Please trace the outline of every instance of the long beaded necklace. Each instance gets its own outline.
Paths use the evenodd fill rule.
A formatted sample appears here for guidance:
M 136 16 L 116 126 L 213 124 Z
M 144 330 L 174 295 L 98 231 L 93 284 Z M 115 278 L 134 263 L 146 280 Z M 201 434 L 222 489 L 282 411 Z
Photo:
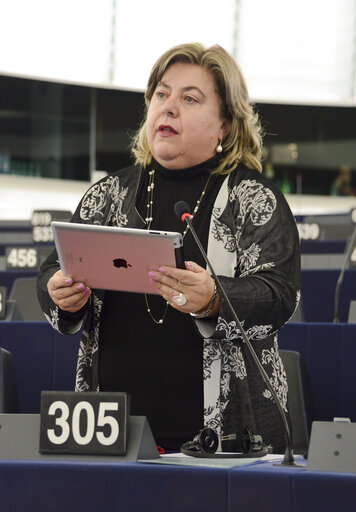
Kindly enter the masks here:
M 150 229 L 153 219 L 153 209 L 154 183 L 155 169 L 149 171 L 149 183 L 147 187 L 147 195 L 146 216 L 145 220 L 147 229 Z M 147 311 L 151 317 L 153 321 L 157 324 L 163 324 L 168 308 L 169 304 L 167 301 L 165 308 L 162 318 L 158 320 L 154 317 L 151 311 L 148 300 L 147 294 L 145 294 L 145 300 Z M 192 221 L 198 210 L 201 202 L 206 192 L 211 177 L 210 173 L 209 176 L 199 197 L 194 208 L 193 212 L 191 216 L 191 221 Z M 182 235 L 183 240 L 189 229 L 188 223 Z

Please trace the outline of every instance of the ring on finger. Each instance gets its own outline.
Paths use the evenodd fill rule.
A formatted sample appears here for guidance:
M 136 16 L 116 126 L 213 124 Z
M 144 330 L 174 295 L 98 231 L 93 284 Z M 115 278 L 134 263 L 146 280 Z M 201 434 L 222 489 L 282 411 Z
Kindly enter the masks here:
M 179 295 L 177 295 L 173 296 L 172 300 L 174 303 L 176 305 L 180 307 L 185 305 L 187 301 L 187 299 L 180 291 Z

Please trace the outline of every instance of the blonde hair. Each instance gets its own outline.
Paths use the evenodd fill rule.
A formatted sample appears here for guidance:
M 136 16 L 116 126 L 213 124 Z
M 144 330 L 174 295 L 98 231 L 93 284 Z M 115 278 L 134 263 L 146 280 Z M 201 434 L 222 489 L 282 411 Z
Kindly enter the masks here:
M 177 62 L 195 64 L 204 68 L 213 76 L 217 95 L 220 101 L 221 117 L 230 123 L 230 127 L 226 136 L 222 142 L 223 150 L 220 154 L 219 165 L 213 172 L 217 174 L 227 174 L 234 170 L 240 162 L 251 168 L 262 172 L 261 157 L 262 143 L 261 128 L 258 118 L 250 102 L 245 80 L 238 66 L 234 60 L 221 46 L 217 45 L 206 48 L 200 43 L 190 43 L 176 46 L 165 52 L 157 61 L 153 67 L 149 78 L 145 95 L 146 111 L 141 126 L 133 138 L 131 148 L 136 163 L 145 167 L 151 163 L 152 157 L 148 144 L 146 133 L 146 124 L 148 108 L 155 90 L 169 66 Z

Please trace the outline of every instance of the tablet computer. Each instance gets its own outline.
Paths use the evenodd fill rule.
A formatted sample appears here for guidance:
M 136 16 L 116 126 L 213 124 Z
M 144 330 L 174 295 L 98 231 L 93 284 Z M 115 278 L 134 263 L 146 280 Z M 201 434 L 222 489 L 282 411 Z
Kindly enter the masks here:
M 148 274 L 149 270 L 156 270 L 163 265 L 185 268 L 184 263 L 182 234 L 175 232 L 84 224 L 56 221 L 51 223 L 56 247 L 62 272 L 76 281 L 83 282 L 92 288 L 153 294 L 157 294 L 155 287 L 150 284 Z

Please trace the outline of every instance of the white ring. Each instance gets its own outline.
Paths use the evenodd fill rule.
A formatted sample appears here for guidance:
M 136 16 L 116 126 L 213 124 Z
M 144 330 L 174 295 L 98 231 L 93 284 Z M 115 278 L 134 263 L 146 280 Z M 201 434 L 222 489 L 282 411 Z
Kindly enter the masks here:
M 186 304 L 187 300 L 185 296 L 180 292 L 179 295 L 175 296 L 173 296 L 172 301 L 178 306 L 182 306 Z

